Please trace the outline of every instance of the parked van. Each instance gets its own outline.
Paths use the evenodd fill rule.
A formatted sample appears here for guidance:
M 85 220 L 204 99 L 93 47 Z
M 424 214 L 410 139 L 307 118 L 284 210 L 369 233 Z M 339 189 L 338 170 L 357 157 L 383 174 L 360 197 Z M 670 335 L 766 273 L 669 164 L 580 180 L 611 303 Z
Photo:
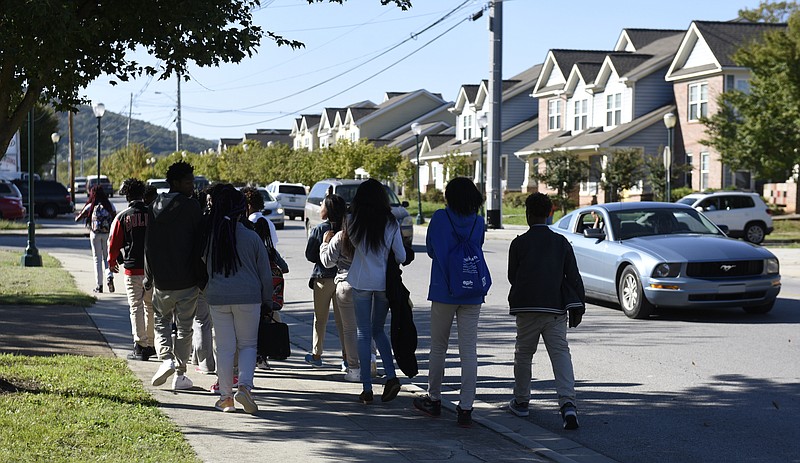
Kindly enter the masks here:
M 342 197 L 349 206 L 358 187 L 365 180 L 355 179 L 327 179 L 316 182 L 309 192 L 305 205 L 305 228 L 308 235 L 313 228 L 321 222 L 320 211 L 322 203 L 330 188 L 333 193 Z M 404 244 L 411 246 L 413 239 L 413 229 L 414 221 L 406 209 L 409 204 L 406 200 L 401 202 L 393 190 L 385 185 L 392 211 L 399 224 Z

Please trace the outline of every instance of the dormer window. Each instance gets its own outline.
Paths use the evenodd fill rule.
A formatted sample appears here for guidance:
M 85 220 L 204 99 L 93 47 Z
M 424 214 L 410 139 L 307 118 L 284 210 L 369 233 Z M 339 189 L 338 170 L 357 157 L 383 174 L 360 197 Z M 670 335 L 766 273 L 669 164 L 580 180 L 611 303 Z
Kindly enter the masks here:
M 588 99 L 574 101 L 574 131 L 582 131 L 587 129 L 588 123 Z
M 466 141 L 471 139 L 473 130 L 472 125 L 472 114 L 462 116 L 462 140 Z
M 707 83 L 702 83 L 698 84 L 689 84 L 688 101 L 688 121 L 696 121 L 703 117 L 707 117 L 708 105 L 708 87 Z
M 621 124 L 622 95 L 621 93 L 613 94 L 606 96 L 607 103 L 606 126 L 612 127 Z
M 548 130 L 552 131 L 561 129 L 561 99 L 552 99 L 548 101 Z

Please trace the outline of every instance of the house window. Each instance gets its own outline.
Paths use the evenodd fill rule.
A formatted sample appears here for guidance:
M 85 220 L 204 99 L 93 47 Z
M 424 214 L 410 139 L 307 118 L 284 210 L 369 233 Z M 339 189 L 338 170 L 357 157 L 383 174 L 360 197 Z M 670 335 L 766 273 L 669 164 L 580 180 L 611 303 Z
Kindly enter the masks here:
M 557 99 L 553 99 L 548 101 L 548 130 L 552 131 L 561 129 L 561 100 Z
M 615 126 L 621 123 L 622 95 L 621 93 L 616 93 L 618 94 L 607 95 L 607 105 L 606 126 Z
M 350 135 L 350 141 L 353 143 L 357 142 L 356 141 L 356 136 L 355 132 L 351 132 Z
M 464 115 L 462 118 L 462 140 L 466 141 L 472 139 L 472 129 L 473 131 L 472 122 L 472 115 Z
M 688 112 L 690 121 L 696 121 L 703 117 L 707 117 L 708 105 L 708 86 L 705 82 L 701 84 L 693 84 L 689 85 L 689 96 L 688 106 L 689 110 Z
M 693 189 L 693 182 L 692 184 L 693 179 L 692 175 L 693 169 L 693 155 L 687 151 L 686 156 L 686 163 L 688 167 L 686 171 L 685 178 L 685 185 Z
M 588 99 L 584 99 L 582 100 L 574 102 L 574 130 L 579 131 L 586 130 L 588 123 Z
M 709 188 L 709 170 L 710 158 L 709 153 L 705 152 L 700 153 L 701 158 L 700 167 L 700 191 L 704 191 Z

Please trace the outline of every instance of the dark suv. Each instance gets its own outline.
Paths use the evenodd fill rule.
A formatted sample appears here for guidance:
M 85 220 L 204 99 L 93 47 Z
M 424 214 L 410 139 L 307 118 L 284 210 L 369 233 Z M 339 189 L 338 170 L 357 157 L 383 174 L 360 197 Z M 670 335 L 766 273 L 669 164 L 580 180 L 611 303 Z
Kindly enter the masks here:
M 43 218 L 53 218 L 60 214 L 66 214 L 74 212 L 74 206 L 67 188 L 62 184 L 55 181 L 41 180 L 34 182 L 34 189 L 35 193 L 34 204 L 34 210 L 37 215 Z M 28 181 L 13 181 L 21 192 L 23 204 L 27 207 L 28 201 Z

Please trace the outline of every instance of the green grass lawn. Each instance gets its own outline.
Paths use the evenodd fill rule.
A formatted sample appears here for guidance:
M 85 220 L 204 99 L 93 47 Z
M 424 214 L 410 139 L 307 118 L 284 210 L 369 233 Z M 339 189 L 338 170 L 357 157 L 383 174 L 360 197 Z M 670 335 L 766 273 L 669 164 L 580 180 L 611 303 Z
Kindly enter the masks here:
M 95 298 L 81 291 L 76 287 L 72 275 L 63 269 L 57 260 L 46 254 L 41 254 L 43 267 L 25 267 L 21 265 L 22 252 L 16 251 L 0 250 L 0 272 L 3 276 L 0 280 L 0 305 L 66 305 L 85 306 L 94 304 Z
M 2 219 L 0 219 L 0 230 L 12 230 L 27 229 L 27 222 L 20 220 L 13 221 Z
M 176 427 L 157 407 L 157 403 L 145 390 L 123 360 L 74 356 L 34 357 L 0 354 L 0 443 L 0 461 L 9 462 L 125 462 L 164 462 L 169 461 L 198 462 L 193 451 Z
M 774 230 L 771 234 L 767 236 L 767 240 L 800 240 L 800 220 L 773 220 Z

